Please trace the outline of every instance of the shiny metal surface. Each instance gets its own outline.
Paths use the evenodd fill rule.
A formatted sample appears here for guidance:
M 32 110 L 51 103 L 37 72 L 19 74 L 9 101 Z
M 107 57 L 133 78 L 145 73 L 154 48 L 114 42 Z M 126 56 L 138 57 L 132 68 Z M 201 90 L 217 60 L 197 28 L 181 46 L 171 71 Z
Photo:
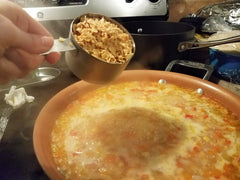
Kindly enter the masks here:
M 70 39 L 66 38 L 64 38 L 60 37 L 60 38 L 54 40 L 54 44 L 52 48 L 48 51 L 44 53 L 41 54 L 43 55 L 48 54 L 52 52 L 63 52 L 72 50 L 76 49 L 74 45 L 72 43 Z
M 12 114 L 13 110 L 13 108 L 9 106 L 7 106 L 5 107 L 0 109 L 0 142 L 3 136 L 9 120 L 9 116 Z
M 135 43 L 131 35 L 130 34 L 121 24 L 114 20 L 105 16 L 104 16 L 97 14 L 88 13 L 78 17 L 74 19 L 72 23 L 70 28 L 70 32 L 69 36 L 72 41 L 73 45 L 77 48 L 76 49 L 71 51 L 67 51 L 65 54 L 66 63 L 71 71 L 79 78 L 91 83 L 101 84 L 105 84 L 110 82 L 112 81 L 125 69 L 135 53 Z M 107 62 L 104 60 L 93 56 L 83 49 L 77 42 L 74 37 L 73 30 L 73 26 L 86 17 L 89 18 L 96 18 L 101 19 L 103 16 L 106 21 L 107 21 L 112 23 L 116 25 L 125 33 L 129 35 L 131 39 L 132 49 L 131 48 L 132 53 L 130 57 L 125 62 L 121 63 L 115 63 Z
M 197 62 L 186 60 L 174 60 L 170 62 L 166 68 L 165 71 L 173 71 L 174 73 L 173 67 L 178 65 L 189 68 L 188 71 L 189 75 L 191 75 L 190 70 L 197 72 L 200 77 L 198 78 L 201 78 L 205 80 L 209 80 L 214 70 L 214 68 L 210 65 L 205 64 Z M 176 71 L 181 73 L 181 71 L 179 70 L 178 70 Z M 200 73 L 200 71 L 201 71 L 204 73 Z M 196 76 L 196 74 L 191 74 L 194 75 Z M 199 71 L 196 70 L 201 70 Z
M 218 3 L 210 4 L 201 8 L 194 14 L 192 14 L 196 17 L 203 17 L 207 19 L 203 22 L 202 29 L 202 31 L 208 33 L 214 33 L 219 31 L 230 30 L 230 29 L 235 30 L 239 30 L 240 26 L 240 15 L 239 17 L 240 11 L 240 2 L 237 0 L 233 0 L 229 1 L 223 1 Z
M 229 43 L 238 42 L 240 41 L 240 37 L 239 35 L 237 36 L 233 36 L 228 38 L 212 41 L 198 41 L 194 40 L 192 41 L 180 42 L 178 45 L 178 51 L 181 52 L 188 50 L 194 49 L 198 49 L 201 48 L 214 46 L 219 45 L 225 44 Z
M 52 80 L 56 78 L 60 75 L 61 71 L 59 69 L 51 67 L 40 67 L 30 73 L 28 76 L 23 79 L 19 79 L 9 82 L 8 84 L 0 85 L 0 92 L 8 92 L 12 85 L 16 86 L 17 88 L 20 87 L 24 87 L 39 84 L 47 83 L 47 82 Z
M 167 0 L 159 0 L 154 3 L 148 0 L 133 0 L 132 2 L 128 2 L 125 0 L 88 0 L 85 4 L 72 6 L 64 6 L 44 7 L 24 8 L 26 12 L 30 15 L 35 19 L 39 21 L 54 20 L 62 20 L 73 19 L 78 16 L 82 14 L 89 13 L 93 13 L 102 14 L 109 17 L 126 17 L 149 16 L 164 16 L 168 14 L 168 9 Z

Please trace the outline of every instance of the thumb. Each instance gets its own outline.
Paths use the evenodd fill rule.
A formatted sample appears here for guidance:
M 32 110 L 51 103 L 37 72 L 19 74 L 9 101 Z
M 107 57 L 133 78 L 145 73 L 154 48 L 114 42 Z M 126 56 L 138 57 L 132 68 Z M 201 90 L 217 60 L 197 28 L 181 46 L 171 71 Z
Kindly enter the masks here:
M 52 46 L 54 42 L 53 38 L 51 36 L 47 36 L 36 34 L 26 32 L 22 30 L 16 26 L 9 20 L 3 16 L 0 15 L 0 27 L 1 31 L 0 36 L 0 47 L 6 49 L 12 47 L 22 49 L 30 53 L 39 54 L 48 51 Z
M 14 46 L 22 49 L 30 53 L 39 54 L 43 53 L 47 51 L 53 46 L 54 40 L 51 36 L 47 36 L 32 34 L 24 32 L 20 32 L 18 37 L 14 43 Z

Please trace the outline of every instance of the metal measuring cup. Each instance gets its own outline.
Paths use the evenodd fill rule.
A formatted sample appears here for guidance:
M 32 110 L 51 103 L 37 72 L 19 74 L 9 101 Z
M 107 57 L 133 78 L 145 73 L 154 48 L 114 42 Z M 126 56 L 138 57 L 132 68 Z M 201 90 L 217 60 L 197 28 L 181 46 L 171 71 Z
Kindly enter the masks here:
M 114 20 L 108 17 L 102 15 L 87 13 L 89 14 L 84 14 L 78 17 L 73 20 L 70 27 L 69 38 L 74 46 L 74 50 L 66 51 L 65 53 L 65 57 L 66 63 L 69 68 L 73 73 L 75 75 L 79 78 L 88 82 L 92 83 L 103 84 L 108 83 L 114 80 L 126 67 L 134 55 L 135 51 L 135 43 L 131 35 L 121 24 Z M 105 18 L 105 20 L 117 25 L 122 31 L 128 34 L 131 39 L 132 43 L 132 54 L 129 59 L 128 59 L 123 63 L 115 63 L 107 62 L 99 58 L 94 57 L 85 50 L 79 45 L 74 37 L 73 28 L 74 24 L 76 24 L 81 21 L 82 17 L 93 18 Z

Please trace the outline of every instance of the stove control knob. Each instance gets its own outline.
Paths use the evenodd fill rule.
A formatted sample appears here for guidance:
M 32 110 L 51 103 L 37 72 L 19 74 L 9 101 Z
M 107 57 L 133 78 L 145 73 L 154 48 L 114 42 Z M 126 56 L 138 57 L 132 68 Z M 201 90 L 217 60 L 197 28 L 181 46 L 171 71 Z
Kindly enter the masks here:
M 135 0 L 125 0 L 127 4 L 128 3 L 131 3 Z
M 150 2 L 155 3 L 159 1 L 160 0 L 149 0 Z

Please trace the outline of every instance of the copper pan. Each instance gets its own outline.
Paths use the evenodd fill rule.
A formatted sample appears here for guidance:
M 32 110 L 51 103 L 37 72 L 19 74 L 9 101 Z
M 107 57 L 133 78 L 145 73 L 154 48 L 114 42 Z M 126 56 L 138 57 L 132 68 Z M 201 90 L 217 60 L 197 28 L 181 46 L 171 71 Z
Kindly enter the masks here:
M 65 108 L 70 102 L 74 100 L 78 97 L 90 91 L 100 87 L 100 85 L 90 84 L 84 81 L 80 81 L 64 89 L 54 96 L 43 108 L 37 118 L 35 124 L 33 137 L 35 153 L 43 169 L 50 178 L 54 180 L 60 180 L 65 178 L 59 173 L 51 155 L 50 144 L 50 135 L 55 121 L 58 116 Z M 221 87 L 208 81 L 197 78 L 192 76 L 176 73 L 164 71 L 144 70 L 129 70 L 123 72 L 118 79 L 112 83 L 128 81 L 132 81 L 136 80 L 141 81 L 147 80 L 152 81 L 158 81 L 161 79 L 167 80 L 167 83 L 172 83 L 178 85 L 182 87 L 190 88 L 196 90 L 199 88 L 203 89 L 205 95 L 221 103 L 234 113 L 240 118 L 240 97 Z

